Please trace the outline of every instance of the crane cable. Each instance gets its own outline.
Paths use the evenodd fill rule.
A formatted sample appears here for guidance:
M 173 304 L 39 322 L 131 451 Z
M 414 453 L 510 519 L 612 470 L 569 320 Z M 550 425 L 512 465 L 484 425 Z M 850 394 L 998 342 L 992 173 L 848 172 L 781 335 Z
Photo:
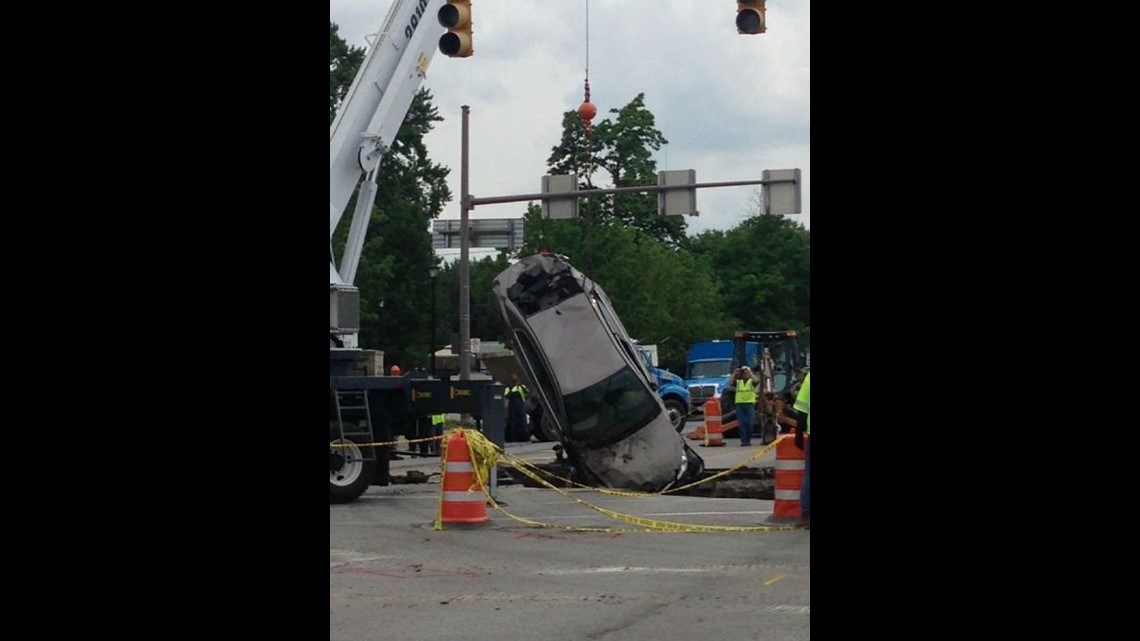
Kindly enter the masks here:
M 592 134 L 593 127 L 591 122 L 596 113 L 596 108 L 590 100 L 589 71 L 589 0 L 585 0 L 585 67 L 584 100 L 578 111 L 579 115 L 583 121 L 585 137 L 588 141 Z
M 593 164 L 592 134 L 593 130 L 592 120 L 596 113 L 596 107 L 590 100 L 589 71 L 589 0 L 585 0 L 585 67 L 584 100 L 578 111 L 579 115 L 583 121 L 585 145 L 584 158 L 586 185 L 592 186 Z M 586 268 L 593 274 L 593 229 L 594 217 L 590 215 L 590 223 L 586 229 Z

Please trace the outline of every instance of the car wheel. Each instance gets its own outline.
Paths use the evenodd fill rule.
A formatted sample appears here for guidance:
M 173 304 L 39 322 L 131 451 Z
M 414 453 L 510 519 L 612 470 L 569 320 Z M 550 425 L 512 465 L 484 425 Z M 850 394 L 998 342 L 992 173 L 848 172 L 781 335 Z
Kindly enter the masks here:
M 548 442 L 554 440 L 547 436 L 542 426 L 544 420 L 540 416 L 537 420 L 533 419 L 529 423 L 531 434 L 538 442 Z
M 678 433 L 682 432 L 687 418 L 684 405 L 679 401 L 675 399 L 666 399 L 664 403 L 667 413 L 674 428 Z
M 541 439 L 547 442 L 552 441 L 560 441 L 559 435 L 549 418 L 544 414 L 539 422 L 539 430 L 545 438 Z

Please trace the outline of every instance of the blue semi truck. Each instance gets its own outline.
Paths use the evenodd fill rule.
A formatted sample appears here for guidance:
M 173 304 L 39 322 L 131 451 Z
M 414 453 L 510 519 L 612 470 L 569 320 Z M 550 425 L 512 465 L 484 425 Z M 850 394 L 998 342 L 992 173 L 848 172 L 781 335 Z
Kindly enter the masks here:
M 721 396 L 731 374 L 734 352 L 734 341 L 729 339 L 693 343 L 687 352 L 685 378 L 684 382 L 689 394 L 689 402 L 694 412 L 700 411 L 705 402 L 711 398 Z M 756 364 L 761 347 L 759 342 L 747 342 L 745 346 L 746 363 Z
M 682 378 L 666 369 L 658 368 L 653 362 L 653 358 L 650 351 L 646 346 L 638 345 L 638 350 L 648 370 L 653 376 L 656 383 L 656 391 L 663 402 L 670 419 L 675 429 L 680 433 L 683 429 L 687 418 L 690 413 L 690 392 Z

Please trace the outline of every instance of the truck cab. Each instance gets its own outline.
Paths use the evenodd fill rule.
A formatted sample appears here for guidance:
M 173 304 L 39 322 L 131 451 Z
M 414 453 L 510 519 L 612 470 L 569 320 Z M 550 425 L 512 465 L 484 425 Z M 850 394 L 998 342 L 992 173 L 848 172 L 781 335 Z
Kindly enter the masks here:
M 735 333 L 732 361 L 730 365 L 732 369 L 745 365 L 758 372 L 763 368 L 764 349 L 771 359 L 771 392 L 778 396 L 788 394 L 800 380 L 800 373 L 803 368 L 803 358 L 798 348 L 797 333 L 791 330 L 784 331 L 739 331 Z
M 735 344 L 734 339 L 724 339 L 694 343 L 689 349 L 686 360 L 685 385 L 689 393 L 689 401 L 694 411 L 700 411 L 706 401 L 722 395 L 732 372 Z M 756 342 L 749 342 L 744 346 L 749 363 L 756 363 L 760 353 L 760 344 Z
M 650 350 L 645 346 L 638 344 L 638 350 L 646 366 L 655 381 L 657 393 L 662 400 L 672 423 L 677 432 L 682 432 L 690 409 L 690 392 L 684 380 L 679 376 L 666 369 L 661 368 L 655 365 Z

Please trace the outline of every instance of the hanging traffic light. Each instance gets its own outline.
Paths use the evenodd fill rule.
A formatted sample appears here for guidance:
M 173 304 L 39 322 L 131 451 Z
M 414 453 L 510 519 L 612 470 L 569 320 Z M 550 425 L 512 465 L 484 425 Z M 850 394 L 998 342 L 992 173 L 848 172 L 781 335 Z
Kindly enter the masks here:
M 473 54 L 472 37 L 471 0 L 448 0 L 448 2 L 440 8 L 437 15 L 440 25 L 448 29 L 447 33 L 440 37 L 439 44 L 440 52 L 450 57 L 468 57 Z
M 765 7 L 765 0 L 738 0 L 737 5 L 737 9 L 736 26 L 739 34 L 760 34 L 766 32 Z

